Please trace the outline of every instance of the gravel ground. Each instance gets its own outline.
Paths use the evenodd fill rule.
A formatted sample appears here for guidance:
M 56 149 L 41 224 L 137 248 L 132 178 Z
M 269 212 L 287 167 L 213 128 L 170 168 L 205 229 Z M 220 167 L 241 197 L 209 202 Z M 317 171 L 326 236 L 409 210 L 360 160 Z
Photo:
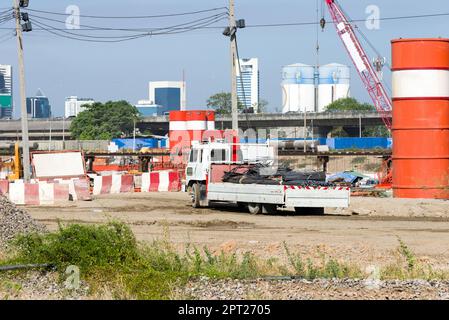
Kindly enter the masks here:
M 80 288 L 76 290 L 67 290 L 64 281 L 60 281 L 58 273 L 52 272 L 47 272 L 31 271 L 31 272 L 16 274 L 18 273 L 9 272 L 0 274 L 0 300 L 58 300 L 67 299 L 72 300 L 87 299 L 89 289 L 86 284 L 82 283 L 80 284 Z
M 0 195 L 0 250 L 2 246 L 6 246 L 8 242 L 16 237 L 17 235 L 32 232 L 45 232 L 47 227 L 37 222 L 24 210 L 19 208 L 12 203 L 5 197 Z
M 311 281 L 303 280 L 288 280 L 284 281 L 276 280 L 227 280 L 213 281 L 203 277 L 197 281 L 191 282 L 184 288 L 176 291 L 175 298 L 183 299 L 214 300 L 238 300 L 257 299 L 280 300 L 393 300 L 449 300 L 449 281 L 425 281 L 421 280 L 405 281 L 383 281 L 340 279 L 319 279 Z

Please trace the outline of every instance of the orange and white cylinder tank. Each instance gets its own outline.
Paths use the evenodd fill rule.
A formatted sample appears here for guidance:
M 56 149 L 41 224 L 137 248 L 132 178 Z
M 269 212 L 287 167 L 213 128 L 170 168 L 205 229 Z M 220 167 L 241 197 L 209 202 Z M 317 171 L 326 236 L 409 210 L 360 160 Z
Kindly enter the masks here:
M 399 39 L 392 41 L 393 73 L 393 125 L 392 129 L 393 141 L 393 191 L 395 197 L 404 198 L 428 198 L 449 199 L 449 39 Z

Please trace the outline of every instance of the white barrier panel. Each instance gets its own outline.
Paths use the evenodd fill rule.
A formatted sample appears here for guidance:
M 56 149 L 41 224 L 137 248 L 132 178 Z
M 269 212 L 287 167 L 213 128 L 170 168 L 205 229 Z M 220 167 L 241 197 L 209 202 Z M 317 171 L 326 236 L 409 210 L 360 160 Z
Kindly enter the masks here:
M 120 175 L 112 175 L 112 181 L 110 193 L 113 194 L 119 194 L 121 189 L 122 180 L 122 176 Z
M 9 184 L 9 200 L 14 203 L 20 205 L 25 205 L 25 185 L 23 182 L 19 182 L 19 180 L 14 183 Z
M 95 176 L 94 179 L 93 195 L 100 195 L 101 193 L 102 187 L 102 183 L 103 177 L 101 176 Z
M 39 195 L 40 205 L 49 205 L 54 204 L 55 201 L 54 184 L 50 183 L 39 183 Z
M 169 191 L 170 180 L 169 177 L 169 172 L 167 171 L 162 171 L 160 172 L 159 173 L 159 182 L 158 191 L 160 192 L 164 192 Z
M 150 188 L 151 181 L 150 180 L 150 173 L 143 173 L 142 176 L 141 188 L 141 192 L 149 192 Z

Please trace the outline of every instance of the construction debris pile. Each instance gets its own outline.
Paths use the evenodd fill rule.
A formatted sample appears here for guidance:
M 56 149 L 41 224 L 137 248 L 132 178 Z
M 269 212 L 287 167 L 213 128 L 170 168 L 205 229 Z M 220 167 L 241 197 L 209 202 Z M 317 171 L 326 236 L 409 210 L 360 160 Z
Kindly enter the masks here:
M 8 242 L 13 239 L 20 234 L 24 234 L 36 232 L 46 232 L 46 227 L 38 223 L 25 211 L 19 208 L 12 203 L 6 198 L 0 194 L 0 247 L 7 246 Z
M 292 169 L 284 167 L 277 168 L 274 172 L 270 172 L 268 167 L 261 165 L 254 165 L 250 166 L 241 166 L 234 168 L 230 171 L 225 173 L 222 180 L 226 182 L 242 184 L 256 184 L 298 186 L 329 186 L 330 184 L 326 182 L 326 176 L 324 172 L 310 171 L 293 171 Z

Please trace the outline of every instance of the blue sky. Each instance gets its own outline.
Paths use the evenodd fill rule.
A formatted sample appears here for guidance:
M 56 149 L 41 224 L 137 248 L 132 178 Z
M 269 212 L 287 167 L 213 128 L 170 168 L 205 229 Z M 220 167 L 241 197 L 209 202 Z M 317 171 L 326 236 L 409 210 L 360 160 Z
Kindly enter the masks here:
M 218 29 L 207 29 L 185 34 L 146 38 L 115 44 L 86 43 L 60 38 L 39 29 L 25 35 L 25 58 L 27 82 L 27 95 L 33 95 L 40 87 L 50 99 L 55 116 L 63 115 L 64 98 L 71 95 L 90 97 L 100 101 L 123 99 L 133 103 L 148 96 L 148 82 L 154 80 L 181 80 L 183 69 L 186 74 L 189 108 L 205 106 L 208 96 L 220 91 L 230 91 L 229 42 Z M 281 105 L 281 69 L 283 65 L 299 62 L 310 64 L 315 64 L 316 30 L 314 26 L 290 26 L 292 27 L 248 28 L 239 31 L 239 47 L 241 57 L 258 57 L 260 65 L 261 97 L 269 102 L 269 108 L 273 110 Z M 82 15 L 124 16 L 133 15 L 150 15 L 199 10 L 227 6 L 228 1 L 222 0 L 132 0 L 122 1 L 100 0 L 57 0 L 30 0 L 30 9 L 64 12 L 68 5 L 78 5 Z M 245 18 L 248 25 L 272 23 L 307 22 L 316 20 L 316 0 L 236 0 L 236 18 Z M 390 21 L 381 21 L 380 30 L 366 30 L 364 23 L 357 23 L 375 46 L 390 61 L 390 40 L 399 37 L 449 37 L 448 16 L 431 18 Z M 380 8 L 381 17 L 388 17 L 449 12 L 449 2 L 445 0 L 340 0 L 340 4 L 353 19 L 367 18 L 366 7 L 374 4 Z M 324 32 L 320 32 L 321 64 L 335 62 L 352 65 L 333 27 L 330 23 Z M 81 24 L 121 27 L 154 27 L 185 22 L 185 18 L 145 20 L 140 21 L 118 20 L 107 21 L 88 20 L 81 18 Z M 19 103 L 17 75 L 16 39 L 0 42 L 0 64 L 13 64 L 15 71 L 15 103 Z M 361 101 L 370 101 L 353 67 L 352 67 L 352 95 Z M 0 8 L 8 7 L 10 0 L 0 2 Z M 12 31 L 0 30 L 0 38 Z M 386 71 L 385 77 L 388 83 L 391 75 Z M 61 20 L 65 17 L 44 15 Z M 327 21 L 331 19 L 325 7 Z M 216 25 L 226 25 L 225 20 Z M 57 22 L 51 24 L 62 27 Z M 374 53 L 367 49 L 370 56 Z M 0 27 L 12 26 L 7 24 Z

